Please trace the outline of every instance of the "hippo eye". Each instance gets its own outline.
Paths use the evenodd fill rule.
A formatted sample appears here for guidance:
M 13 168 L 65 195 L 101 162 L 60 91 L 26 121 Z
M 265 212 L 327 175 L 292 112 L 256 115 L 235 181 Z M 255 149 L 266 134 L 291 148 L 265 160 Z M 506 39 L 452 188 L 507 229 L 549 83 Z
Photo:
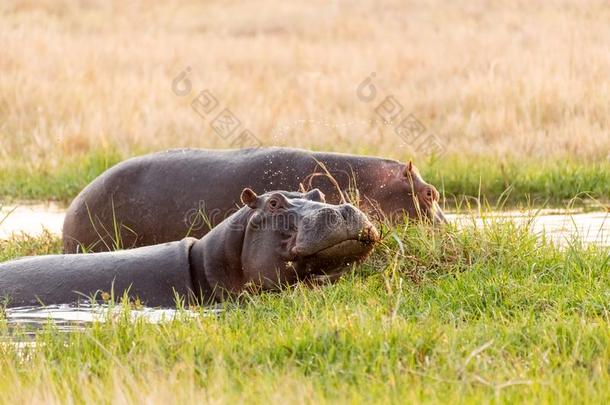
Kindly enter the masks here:
M 275 198 L 273 198 L 268 201 L 268 207 L 273 211 L 283 208 L 282 202 Z

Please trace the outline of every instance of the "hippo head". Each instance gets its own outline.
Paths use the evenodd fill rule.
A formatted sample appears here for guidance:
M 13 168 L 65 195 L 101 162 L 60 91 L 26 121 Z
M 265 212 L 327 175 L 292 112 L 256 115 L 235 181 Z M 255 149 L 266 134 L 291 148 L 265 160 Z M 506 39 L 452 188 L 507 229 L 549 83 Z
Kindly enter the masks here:
M 402 219 L 405 214 L 410 218 L 426 219 L 431 221 L 436 224 L 447 223 L 444 214 L 438 203 L 439 199 L 439 193 L 434 186 L 424 181 L 417 168 L 410 161 L 405 165 L 397 165 L 399 170 L 392 170 L 391 175 L 382 186 L 377 188 L 375 195 L 372 196 L 378 209 L 389 217 L 389 219 L 394 221 Z
M 363 212 L 350 204 L 332 205 L 325 203 L 324 196 L 317 188 L 306 193 L 280 191 L 270 192 L 258 196 L 249 188 L 242 191 L 241 200 L 251 211 L 245 230 L 241 255 L 241 264 L 246 280 L 268 289 L 302 280 L 313 281 L 323 279 L 334 281 L 353 263 L 359 262 L 366 258 L 379 238 L 379 234 Z

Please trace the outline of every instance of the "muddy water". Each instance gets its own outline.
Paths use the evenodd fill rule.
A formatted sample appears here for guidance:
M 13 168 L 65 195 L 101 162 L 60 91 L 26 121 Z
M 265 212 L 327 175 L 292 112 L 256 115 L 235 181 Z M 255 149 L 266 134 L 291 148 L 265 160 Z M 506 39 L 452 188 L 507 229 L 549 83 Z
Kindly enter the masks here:
M 5 239 L 16 233 L 24 233 L 32 235 L 39 235 L 46 229 L 51 232 L 59 235 L 61 232 L 65 210 L 56 204 L 49 203 L 45 204 L 24 204 L 13 206 L 0 206 L 0 238 Z
M 577 238 L 586 243 L 610 246 L 610 213 L 604 212 L 585 213 L 581 212 L 551 211 L 533 211 L 529 212 L 503 212 L 483 215 L 461 214 L 447 214 L 448 219 L 462 227 L 475 226 L 480 227 L 492 221 L 513 221 L 529 225 L 532 232 L 548 237 L 560 244 L 565 244 Z M 78 306 L 60 305 L 42 309 L 34 307 L 7 309 L 6 314 L 9 325 L 14 328 L 23 328 L 35 330 L 51 320 L 59 330 L 67 332 L 80 329 L 92 322 L 117 314 L 104 306 Z M 60 234 L 64 215 L 64 211 L 58 206 L 46 204 L 44 205 L 23 205 L 15 207 L 3 207 L 0 212 L 0 238 L 6 238 L 13 234 L 22 232 L 33 235 L 40 234 L 45 229 L 55 234 Z M 179 315 L 196 316 L 196 312 L 145 308 L 129 313 L 132 318 L 142 318 L 149 322 L 160 322 L 164 320 L 170 320 Z M 214 314 L 216 310 L 211 310 L 209 314 Z
M 583 242 L 603 246 L 610 246 L 610 212 L 591 212 L 587 213 L 561 210 L 543 210 L 541 211 L 487 213 L 483 215 L 461 214 L 448 214 L 447 217 L 450 222 L 454 222 L 461 226 L 474 226 L 481 227 L 488 223 L 496 222 L 509 221 L 529 226 L 530 231 L 539 236 L 544 236 L 561 245 L 565 245 L 578 239 Z

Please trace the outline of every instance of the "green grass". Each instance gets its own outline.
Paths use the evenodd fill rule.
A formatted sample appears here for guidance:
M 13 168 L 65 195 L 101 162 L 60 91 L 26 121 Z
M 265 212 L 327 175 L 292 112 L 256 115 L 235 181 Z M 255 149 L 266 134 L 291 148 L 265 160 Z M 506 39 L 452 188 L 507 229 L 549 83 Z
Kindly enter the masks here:
M 80 192 L 83 188 L 104 171 L 121 160 L 120 156 L 116 152 L 101 151 L 63 162 L 58 168 L 50 168 L 43 165 L 35 166 L 27 163 L 13 162 L 6 162 L 4 165 L 0 164 L 0 200 L 50 200 L 68 202 Z
M 422 167 L 422 176 L 443 191 L 448 205 L 459 205 L 468 200 L 465 196 L 480 197 L 494 205 L 519 205 L 538 206 L 542 205 L 563 206 L 575 197 L 585 200 L 592 199 L 607 202 L 610 198 L 610 161 L 590 162 L 578 162 L 566 160 L 540 162 L 511 160 L 499 161 L 488 158 L 471 159 L 451 157 L 445 159 L 430 162 Z
M 580 162 L 566 160 L 542 162 L 511 159 L 500 161 L 489 158 L 470 158 L 451 156 L 438 160 L 417 162 L 425 179 L 436 186 L 444 195 L 447 206 L 462 205 L 473 197 L 489 202 L 492 206 L 501 205 L 510 207 L 528 205 L 564 206 L 574 197 L 600 200 L 605 203 L 610 199 L 610 161 Z M 13 161 L 0 163 L 0 200 L 52 200 L 68 202 L 96 177 L 108 168 L 123 159 L 119 153 L 111 151 L 100 151 L 62 162 L 58 167 L 34 166 L 26 162 Z
M 607 403 L 610 398 L 610 263 L 608 248 L 584 246 L 576 241 L 562 249 L 530 234 L 525 227 L 509 223 L 494 223 L 481 229 L 434 231 L 417 225 L 390 231 L 372 258 L 336 285 L 313 289 L 298 286 L 281 292 L 246 297 L 238 304 L 230 302 L 220 316 L 185 317 L 158 325 L 128 320 L 128 307 L 122 315 L 71 334 L 62 334 L 50 326 L 36 335 L 37 346 L 20 352 L 8 343 L 0 346 L 0 398 L 1 402 L 61 401 L 92 402 L 205 402 L 291 403 L 452 402 Z M 57 252 L 60 246 L 50 235 L 0 242 L 0 260 L 28 254 Z M 10 331 L 3 322 L 0 333 L 6 336 Z

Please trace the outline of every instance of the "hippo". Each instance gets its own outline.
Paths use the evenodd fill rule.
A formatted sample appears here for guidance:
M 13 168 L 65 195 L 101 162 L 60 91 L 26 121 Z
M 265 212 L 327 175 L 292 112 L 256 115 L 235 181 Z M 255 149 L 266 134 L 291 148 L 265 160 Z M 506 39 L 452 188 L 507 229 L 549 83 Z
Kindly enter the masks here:
M 4 298 L 7 306 L 22 306 L 72 303 L 86 298 L 95 299 L 110 293 L 114 297 L 128 296 L 150 306 L 172 307 L 178 301 L 205 304 L 222 301 L 247 289 L 272 290 L 301 281 L 316 284 L 335 281 L 355 263 L 363 262 L 379 238 L 379 232 L 363 212 L 351 204 L 332 205 L 325 202 L 323 193 L 317 188 L 306 193 L 279 191 L 269 192 L 259 196 L 247 187 L 241 194 L 242 207 L 201 239 L 188 237 L 179 241 L 121 251 L 41 256 L 20 259 L 0 264 L 0 297 Z
M 181 239 L 186 236 L 200 238 L 236 210 L 241 189 L 248 187 L 260 194 L 274 189 L 301 190 L 317 187 L 326 195 L 327 202 L 335 204 L 351 201 L 374 220 L 387 219 L 394 222 L 408 218 L 425 218 L 438 223 L 445 221 L 443 213 L 438 204 L 439 194 L 435 187 L 425 182 L 416 167 L 410 162 L 404 164 L 397 161 L 372 157 L 336 153 L 316 152 L 290 148 L 268 147 L 261 148 L 230 150 L 181 149 L 155 153 L 123 161 L 100 175 L 77 196 L 68 208 L 62 231 L 65 253 L 77 253 L 85 249 L 91 251 L 103 251 L 152 245 Z

